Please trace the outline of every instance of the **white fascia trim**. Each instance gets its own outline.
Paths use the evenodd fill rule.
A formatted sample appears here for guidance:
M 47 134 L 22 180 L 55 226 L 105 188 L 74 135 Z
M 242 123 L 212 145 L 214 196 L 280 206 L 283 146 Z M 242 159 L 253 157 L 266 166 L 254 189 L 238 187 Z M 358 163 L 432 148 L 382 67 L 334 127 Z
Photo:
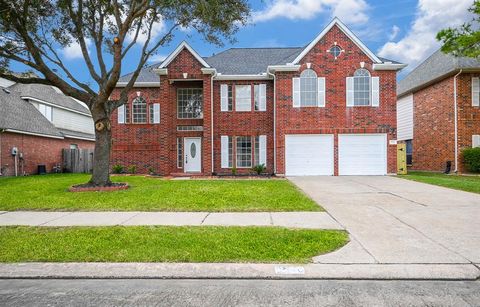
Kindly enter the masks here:
M 86 113 L 69 108 L 45 101 L 34 97 L 28 96 L 21 96 L 22 99 L 27 100 L 32 100 L 42 104 L 48 105 L 54 107 L 61 109 L 67 110 L 71 112 L 83 115 L 91 118 L 92 117 L 91 114 L 87 113 Z
M 299 65 L 270 65 L 272 66 L 268 66 L 267 69 L 270 72 L 277 72 L 281 71 L 286 72 L 295 72 L 299 70 L 301 66 Z
M 213 79 L 216 80 L 226 80 L 224 81 L 231 80 L 269 80 L 273 79 L 268 75 L 267 74 L 253 75 L 227 75 L 217 74 L 217 76 Z
M 210 74 L 215 75 L 217 72 L 215 68 L 201 68 L 202 73 L 205 74 Z
M 64 137 L 58 136 L 48 135 L 39 133 L 29 132 L 19 130 L 11 129 L 6 129 L 3 131 L 8 132 L 22 134 L 36 136 L 51 138 L 60 139 L 64 139 Z
M 373 64 L 373 70 L 378 71 L 392 70 L 397 71 L 402 69 L 408 66 L 407 64 L 399 64 L 387 63 L 383 63 L 381 64 Z
M 167 75 L 168 73 L 168 69 L 166 68 L 156 68 L 151 70 L 159 75 Z
M 91 141 L 95 141 L 95 138 L 89 138 L 76 136 L 64 134 L 64 137 L 67 138 L 75 139 L 84 140 Z
M 156 82 L 135 82 L 133 86 L 134 87 L 160 87 L 160 81 Z M 126 87 L 128 83 L 129 82 L 117 82 L 116 87 Z
M 209 64 L 185 41 L 182 41 L 178 47 L 164 60 L 158 68 L 166 68 L 176 57 L 183 49 L 183 48 L 187 48 L 188 51 L 205 67 L 210 68 Z
M 337 25 L 356 45 L 376 63 L 383 63 L 362 41 L 342 22 L 341 22 L 339 18 L 335 17 L 324 29 L 302 52 L 298 55 L 292 63 L 297 65 L 301 59 L 322 39 L 334 25 Z

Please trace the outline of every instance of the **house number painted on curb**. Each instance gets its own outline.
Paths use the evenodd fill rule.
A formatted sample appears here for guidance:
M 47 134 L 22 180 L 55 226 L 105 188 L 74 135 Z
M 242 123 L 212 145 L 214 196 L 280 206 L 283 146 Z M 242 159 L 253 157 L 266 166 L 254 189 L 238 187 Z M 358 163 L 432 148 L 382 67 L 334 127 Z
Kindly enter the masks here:
M 276 266 L 275 269 L 275 273 L 278 274 L 288 275 L 297 274 L 301 274 L 301 275 L 305 274 L 305 270 L 304 267 L 298 266 Z

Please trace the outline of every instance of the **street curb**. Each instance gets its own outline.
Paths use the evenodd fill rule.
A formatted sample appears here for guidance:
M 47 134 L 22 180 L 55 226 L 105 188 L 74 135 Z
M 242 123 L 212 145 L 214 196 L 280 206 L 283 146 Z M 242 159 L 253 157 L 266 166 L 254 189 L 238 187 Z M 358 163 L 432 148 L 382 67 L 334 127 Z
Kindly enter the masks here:
M 289 279 L 325 279 L 376 280 L 475 280 L 480 278 L 480 270 L 474 264 L 307 264 L 303 265 L 267 264 L 208 263 L 13 263 L 9 264 L 0 264 L 0 279 L 278 279 L 282 280 Z

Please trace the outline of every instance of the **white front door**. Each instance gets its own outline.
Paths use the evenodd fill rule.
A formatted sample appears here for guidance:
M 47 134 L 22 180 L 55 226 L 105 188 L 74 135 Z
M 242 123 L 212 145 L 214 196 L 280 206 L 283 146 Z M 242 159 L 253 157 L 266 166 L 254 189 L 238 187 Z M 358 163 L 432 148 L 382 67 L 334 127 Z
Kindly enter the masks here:
M 184 138 L 184 172 L 201 172 L 201 138 Z

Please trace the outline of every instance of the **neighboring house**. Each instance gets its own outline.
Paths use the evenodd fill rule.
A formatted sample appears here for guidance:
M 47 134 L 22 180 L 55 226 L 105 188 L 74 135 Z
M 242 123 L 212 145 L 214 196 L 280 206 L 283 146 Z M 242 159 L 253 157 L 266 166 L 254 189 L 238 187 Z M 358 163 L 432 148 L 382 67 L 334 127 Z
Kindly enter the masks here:
M 36 84 L 15 84 L 4 79 L 0 79 L 0 129 L 0 174 L 6 176 L 37 173 L 38 165 L 46 165 L 46 172 L 51 172 L 54 166 L 62 162 L 62 148 L 93 148 L 95 140 L 93 122 L 89 110 L 80 102 L 63 94 L 60 90 L 52 86 Z M 17 156 L 12 155 L 13 149 L 17 149 Z
M 411 169 L 418 170 L 445 171 L 447 161 L 451 161 L 451 171 L 464 171 L 461 156 L 461 149 L 480 146 L 480 110 L 479 97 L 480 85 L 479 81 L 480 73 L 480 61 L 470 58 L 456 57 L 444 54 L 439 50 L 433 54 L 403 79 L 399 83 L 397 92 L 398 96 L 397 108 L 398 112 L 398 139 L 407 142 L 407 159 Z
M 268 173 L 280 175 L 383 175 L 396 172 L 396 72 L 406 65 L 377 57 L 339 19 L 334 19 L 308 46 L 300 48 L 233 48 L 204 59 L 184 41 L 161 63 L 145 68 L 141 73 L 129 97 L 128 103 L 113 114 L 112 125 L 113 142 L 112 163 L 124 166 L 136 165 L 139 172 L 153 171 L 164 175 L 248 173 L 254 165 L 265 164 Z M 117 86 L 125 86 L 131 75 L 123 76 Z M 120 91 L 114 91 L 112 98 L 118 97 Z

